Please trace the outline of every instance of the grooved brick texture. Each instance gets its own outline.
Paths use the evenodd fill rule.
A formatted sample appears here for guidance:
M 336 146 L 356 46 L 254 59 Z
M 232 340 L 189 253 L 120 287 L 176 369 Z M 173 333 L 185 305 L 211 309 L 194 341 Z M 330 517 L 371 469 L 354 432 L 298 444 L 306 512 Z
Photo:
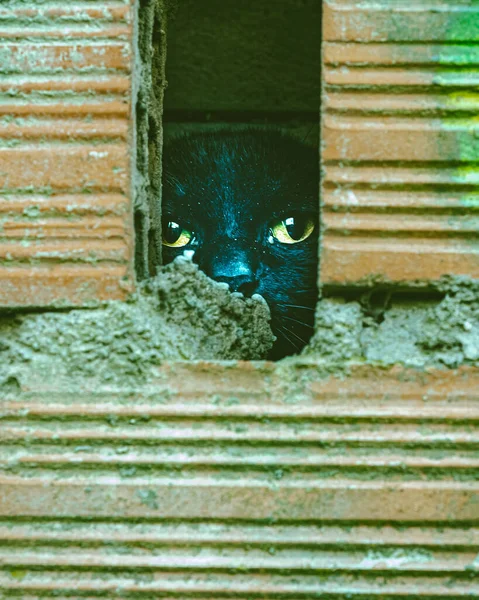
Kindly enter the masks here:
M 1 418 L 0 476 L 0 598 L 31 600 L 45 598 L 198 598 L 289 599 L 325 597 L 358 600 L 378 598 L 444 600 L 479 597 L 476 556 L 479 550 L 478 506 L 479 384 L 478 370 L 428 371 L 358 367 L 338 377 L 319 378 L 315 364 L 288 367 L 265 363 L 262 368 L 246 363 L 233 365 L 186 363 L 160 367 L 157 379 L 131 389 L 85 381 L 80 388 L 25 388 L 4 399 Z
M 110 299 L 124 299 L 132 287 L 132 267 L 133 245 L 130 200 L 130 167 L 132 147 L 130 136 L 130 99 L 132 52 L 132 1 L 122 0 L 58 2 L 51 0 L 40 2 L 15 0 L 0 4 L 0 205 L 0 306 L 72 306 Z
M 382 281 L 410 284 L 423 284 L 449 274 L 479 277 L 479 171 L 476 166 L 479 156 L 479 97 L 475 92 L 479 62 L 479 4 L 467 1 L 425 0 L 410 2 L 331 0 L 324 3 L 323 36 L 324 95 L 323 100 L 323 231 L 321 280 L 326 285 L 352 285 Z

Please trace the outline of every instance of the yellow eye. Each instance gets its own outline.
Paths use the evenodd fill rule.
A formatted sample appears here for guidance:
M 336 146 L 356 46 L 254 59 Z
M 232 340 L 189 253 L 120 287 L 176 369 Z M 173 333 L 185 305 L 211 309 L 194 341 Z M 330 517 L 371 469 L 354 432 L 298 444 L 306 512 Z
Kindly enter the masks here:
M 163 238 L 162 243 L 166 246 L 176 248 L 184 247 L 190 242 L 193 236 L 192 233 L 182 228 L 177 222 L 170 221 L 163 225 L 163 232 L 162 230 Z
M 283 244 L 295 244 L 305 240 L 310 236 L 314 229 L 314 221 L 308 217 L 300 217 L 289 217 L 276 223 L 271 229 L 271 235 Z

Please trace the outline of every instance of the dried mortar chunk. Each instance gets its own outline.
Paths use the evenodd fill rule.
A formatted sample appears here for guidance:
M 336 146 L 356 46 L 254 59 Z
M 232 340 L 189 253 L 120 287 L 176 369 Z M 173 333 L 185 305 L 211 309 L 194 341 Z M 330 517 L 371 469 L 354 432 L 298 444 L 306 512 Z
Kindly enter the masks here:
M 463 364 L 479 366 L 479 282 L 465 278 L 451 278 L 440 285 L 446 294 L 442 301 L 434 303 L 395 303 L 385 314 L 384 320 L 377 328 L 371 327 L 364 330 L 361 336 L 365 357 L 368 361 L 376 361 L 388 364 L 400 362 L 409 366 L 422 367 L 428 365 L 455 368 Z
M 77 376 L 118 383 L 129 378 L 146 378 L 162 360 L 193 359 L 260 359 L 266 356 L 275 339 L 269 326 L 270 312 L 265 300 L 260 296 L 245 298 L 240 294 L 231 294 L 226 285 L 211 280 L 187 257 L 180 257 L 163 269 L 157 277 L 141 285 L 135 297 L 129 303 L 113 302 L 100 309 L 18 315 L 5 315 L 0 318 L 0 389 L 13 389 L 16 381 L 23 383 L 48 379 L 55 377 Z
M 390 306 L 382 311 L 381 320 L 375 320 L 360 302 L 347 302 L 340 298 L 323 299 L 318 305 L 316 319 L 316 332 L 302 354 L 306 357 L 343 366 L 351 361 L 386 365 L 399 364 L 420 368 L 429 366 L 455 368 L 463 364 L 479 366 L 479 282 L 465 277 L 444 278 L 439 284 L 437 290 L 446 294 L 441 301 L 414 299 L 405 300 L 393 299 Z
M 363 314 L 358 302 L 346 302 L 341 299 L 323 299 L 317 304 L 315 332 L 310 342 L 302 352 L 302 356 L 317 356 L 332 362 L 338 363 L 360 358 L 361 352 L 360 336 L 362 329 Z

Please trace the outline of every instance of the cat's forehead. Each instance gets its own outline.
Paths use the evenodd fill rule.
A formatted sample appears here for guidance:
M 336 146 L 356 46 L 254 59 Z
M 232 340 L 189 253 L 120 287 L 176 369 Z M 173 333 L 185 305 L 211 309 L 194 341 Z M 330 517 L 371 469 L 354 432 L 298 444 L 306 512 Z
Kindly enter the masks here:
M 229 219 L 254 216 L 258 213 L 282 211 L 309 202 L 313 211 L 317 200 L 317 158 L 314 150 L 277 132 L 255 132 L 202 134 L 191 136 L 174 141 L 165 147 L 164 164 L 164 205 L 167 210 L 187 210 L 191 216 L 203 216 Z

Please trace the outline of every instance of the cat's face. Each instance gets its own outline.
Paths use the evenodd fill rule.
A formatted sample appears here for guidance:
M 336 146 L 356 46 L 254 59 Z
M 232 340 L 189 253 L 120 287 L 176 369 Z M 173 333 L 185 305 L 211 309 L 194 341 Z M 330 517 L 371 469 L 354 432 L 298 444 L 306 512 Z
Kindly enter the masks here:
M 163 203 L 163 242 L 164 262 L 168 263 L 186 250 L 194 251 L 193 259 L 205 273 L 214 279 L 228 283 L 232 291 L 240 291 L 246 295 L 261 294 L 270 306 L 273 332 L 277 337 L 270 358 L 275 359 L 297 352 L 308 342 L 313 330 L 315 305 L 317 298 L 318 230 L 318 158 L 315 150 L 277 132 L 250 131 L 197 134 L 175 140 L 166 145 L 164 150 Z

